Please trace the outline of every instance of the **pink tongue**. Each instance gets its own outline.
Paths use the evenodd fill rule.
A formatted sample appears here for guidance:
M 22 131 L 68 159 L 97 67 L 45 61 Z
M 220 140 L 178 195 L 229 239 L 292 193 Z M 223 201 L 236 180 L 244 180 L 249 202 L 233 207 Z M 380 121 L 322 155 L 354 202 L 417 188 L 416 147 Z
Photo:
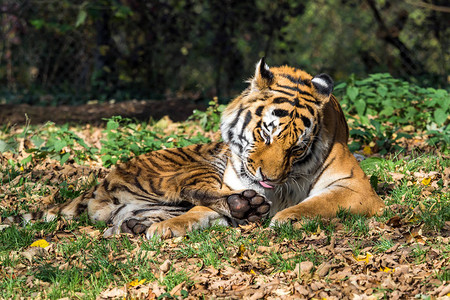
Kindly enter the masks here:
M 265 188 L 273 189 L 272 188 L 274 187 L 268 184 L 263 181 L 258 182 Z

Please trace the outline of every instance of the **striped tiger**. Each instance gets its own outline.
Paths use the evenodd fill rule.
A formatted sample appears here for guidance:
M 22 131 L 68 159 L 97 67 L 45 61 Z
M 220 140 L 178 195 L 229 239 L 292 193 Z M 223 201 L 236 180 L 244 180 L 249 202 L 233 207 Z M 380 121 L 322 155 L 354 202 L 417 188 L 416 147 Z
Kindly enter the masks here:
M 307 216 L 334 217 L 341 207 L 357 214 L 372 215 L 380 211 L 385 205 L 373 190 L 367 178 L 348 148 L 348 127 L 337 99 L 332 95 L 333 81 L 328 75 L 323 74 L 313 77 L 302 70 L 287 66 L 269 68 L 261 58 L 248 87 L 228 105 L 221 118 L 222 142 L 153 151 L 116 166 L 103 182 L 71 201 L 43 212 L 44 220 L 51 220 L 60 214 L 68 218 L 76 217 L 86 210 L 92 221 L 104 221 L 112 225 L 104 233 L 105 237 L 122 232 L 145 235 L 149 238 L 156 234 L 166 237 L 181 236 L 192 230 L 209 227 L 214 224 L 233 225 L 259 221 L 267 216 L 273 216 L 271 225 L 281 224 Z M 22 217 L 28 220 L 37 217 L 29 214 Z

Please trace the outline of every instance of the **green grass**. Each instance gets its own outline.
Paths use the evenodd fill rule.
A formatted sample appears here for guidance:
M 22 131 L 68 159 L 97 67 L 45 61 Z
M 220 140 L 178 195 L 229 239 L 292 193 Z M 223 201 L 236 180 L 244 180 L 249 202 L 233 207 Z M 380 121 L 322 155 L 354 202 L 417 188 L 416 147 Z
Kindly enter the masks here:
M 378 253 L 381 253 L 386 251 L 394 246 L 395 244 L 391 239 L 385 238 L 381 236 L 374 246 L 374 250 Z

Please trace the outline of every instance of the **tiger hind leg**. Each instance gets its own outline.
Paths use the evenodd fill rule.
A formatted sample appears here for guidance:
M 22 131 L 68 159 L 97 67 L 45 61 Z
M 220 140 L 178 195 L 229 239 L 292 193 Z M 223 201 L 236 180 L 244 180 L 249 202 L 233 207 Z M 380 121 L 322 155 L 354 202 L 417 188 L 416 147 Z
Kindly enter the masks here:
M 112 226 L 107 229 L 104 234 L 104 237 L 109 237 L 115 234 L 122 233 L 129 233 L 135 235 L 143 234 L 152 224 L 158 223 L 181 215 L 188 211 L 192 206 L 190 203 L 182 202 L 179 206 L 159 204 L 139 203 L 129 203 L 120 205 L 112 212 L 108 221 Z
M 55 205 L 47 210 L 39 210 L 37 211 L 9 217 L 4 220 L 4 223 L 11 224 L 15 224 L 19 223 L 24 225 L 33 221 L 42 220 L 46 222 L 50 222 L 54 220 L 59 216 L 63 216 L 66 220 L 70 220 L 78 216 L 86 210 L 89 199 L 85 197 L 85 194 L 65 203 Z

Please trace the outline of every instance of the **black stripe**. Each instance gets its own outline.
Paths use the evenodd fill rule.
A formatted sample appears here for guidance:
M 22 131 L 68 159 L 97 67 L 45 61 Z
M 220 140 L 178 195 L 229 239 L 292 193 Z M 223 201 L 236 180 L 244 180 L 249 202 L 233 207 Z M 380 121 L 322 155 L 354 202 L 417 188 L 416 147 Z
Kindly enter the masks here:
M 192 156 L 185 152 L 183 148 L 177 148 L 173 149 L 173 150 L 169 152 L 179 157 L 185 161 L 196 162 L 196 161 Z
M 308 127 L 308 129 L 311 125 L 311 122 L 308 118 L 303 115 L 302 114 L 301 119 L 304 124 L 305 128 Z
M 232 141 L 234 137 L 234 132 L 233 134 L 232 130 L 229 130 L 227 135 L 228 137 L 229 142 L 233 142 Z
M 114 193 L 112 192 L 121 191 L 125 191 L 133 195 L 141 195 L 137 193 L 136 193 L 126 186 L 122 184 L 111 184 L 109 187 L 109 192 Z
M 178 162 L 175 160 L 169 157 L 163 153 L 162 152 L 158 152 L 158 155 L 162 156 L 163 159 L 168 161 L 174 164 L 178 165 L 182 165 L 182 163 Z
M 303 84 L 301 85 L 305 84 L 298 78 L 298 79 L 291 76 L 292 75 L 286 74 L 281 74 L 279 75 L 290 80 L 292 83 L 297 84 Z
M 117 205 L 121 204 L 120 203 L 119 199 L 115 196 L 112 196 L 113 204 Z
M 244 121 L 243 126 L 242 124 L 241 134 L 241 136 L 244 130 L 248 125 L 250 122 L 252 118 L 251 113 L 250 111 L 247 111 Z
M 124 208 L 126 207 L 126 204 L 122 204 L 121 206 L 114 211 L 112 216 L 109 218 L 111 219 L 113 218 L 113 214 L 114 216 L 116 215 Z
M 273 103 L 276 104 L 286 103 L 287 102 L 293 104 L 293 102 L 287 98 L 281 97 L 277 97 L 273 99 Z
M 293 95 L 294 97 L 294 94 L 281 90 L 275 89 L 271 89 L 274 91 L 282 93 L 292 97 Z
M 331 165 L 336 158 L 337 157 L 333 157 L 329 163 L 323 168 L 314 181 L 309 187 L 308 191 L 308 195 L 314 186 L 320 178 L 325 170 L 327 168 Z M 325 162 L 328 158 L 331 152 L 336 139 L 337 133 L 337 129 L 334 133 L 333 138 L 330 144 L 329 145 L 326 155 L 322 158 Z M 319 136 L 320 134 L 320 127 L 318 127 L 319 129 L 319 133 L 315 136 Z
M 317 182 L 323 174 L 326 169 L 328 169 L 331 164 L 335 161 L 336 157 L 333 157 L 329 163 L 322 168 L 322 169 L 316 177 L 314 181 L 310 186 L 308 190 L 308 195 Z
M 288 86 L 284 85 L 281 85 L 277 84 L 279 87 L 295 91 L 302 95 L 308 96 L 314 99 L 314 97 L 309 92 L 305 91 L 302 90 L 297 87 Z M 311 100 L 305 99 L 307 101 L 311 102 Z
M 165 196 L 165 193 L 156 188 L 154 183 L 153 180 L 149 180 L 148 182 L 151 190 L 152 192 L 152 193 L 156 194 L 156 195 L 161 197 Z M 162 185 L 161 184 L 161 182 L 162 178 L 159 178 L 160 182 L 159 181 L 158 186 Z
M 273 115 L 281 118 L 289 115 L 289 112 L 287 110 L 281 109 L 274 109 L 272 113 Z
M 297 92 L 301 91 L 296 87 L 294 87 L 285 85 L 281 85 L 277 83 L 277 86 L 283 88 L 290 90 L 292 90 Z
M 243 104 L 241 104 L 237 113 L 234 119 L 230 124 L 231 124 L 230 129 L 234 128 L 237 124 L 240 117 L 240 116 L 244 110 L 243 106 L 241 105 Z
M 299 94 L 311 97 L 314 99 L 313 95 L 310 93 L 299 89 L 299 91 L 298 89 Z M 306 98 L 305 100 L 307 100 Z
M 145 189 L 143 187 L 139 181 L 139 175 L 137 175 L 134 180 L 134 182 L 138 189 L 147 194 L 150 194 L 148 193 L 150 192 Z
M 256 109 L 255 114 L 258 116 L 262 116 L 262 112 L 264 108 L 264 106 L 260 106 Z
M 315 111 L 314 110 L 310 105 L 306 104 L 305 105 L 306 109 L 307 108 L 311 115 L 315 116 Z
M 139 209 L 135 210 L 132 212 L 134 216 L 135 216 L 141 213 L 151 211 L 156 211 L 160 209 L 156 207 L 150 207 L 152 208 Z
M 155 157 L 148 156 L 150 157 L 147 158 L 147 162 L 151 164 L 153 166 L 153 170 L 164 170 L 164 167 L 160 165 L 160 164 L 156 162 Z M 157 153 L 156 151 L 155 153 Z
M 335 186 L 335 187 L 339 187 L 344 188 L 356 193 L 357 191 L 350 188 L 346 186 L 343 186 L 338 184 L 336 185 Z
M 295 78 L 288 74 L 281 74 L 279 75 L 288 79 L 293 83 L 295 84 L 306 85 L 310 87 L 311 87 L 311 81 L 308 79 L 302 80 L 301 77 Z
M 215 148 L 210 149 L 207 151 L 209 155 L 213 156 L 214 155 L 218 152 L 220 151 L 218 150 L 222 147 L 222 143 L 215 143 L 217 144 L 213 147 Z
M 313 103 L 317 105 L 318 105 L 320 104 L 321 103 L 313 98 L 315 100 L 311 100 L 306 98 L 301 98 L 304 100 L 308 102 Z
M 203 145 L 202 144 L 198 144 L 194 147 L 194 151 L 197 153 L 200 152 L 201 148 L 202 150 Z
M 353 178 L 354 174 L 353 173 L 353 167 L 350 174 L 351 175 L 344 177 L 340 178 L 335 180 L 326 186 L 326 188 L 327 188 L 333 185 L 337 182 L 339 182 L 339 181 Z

